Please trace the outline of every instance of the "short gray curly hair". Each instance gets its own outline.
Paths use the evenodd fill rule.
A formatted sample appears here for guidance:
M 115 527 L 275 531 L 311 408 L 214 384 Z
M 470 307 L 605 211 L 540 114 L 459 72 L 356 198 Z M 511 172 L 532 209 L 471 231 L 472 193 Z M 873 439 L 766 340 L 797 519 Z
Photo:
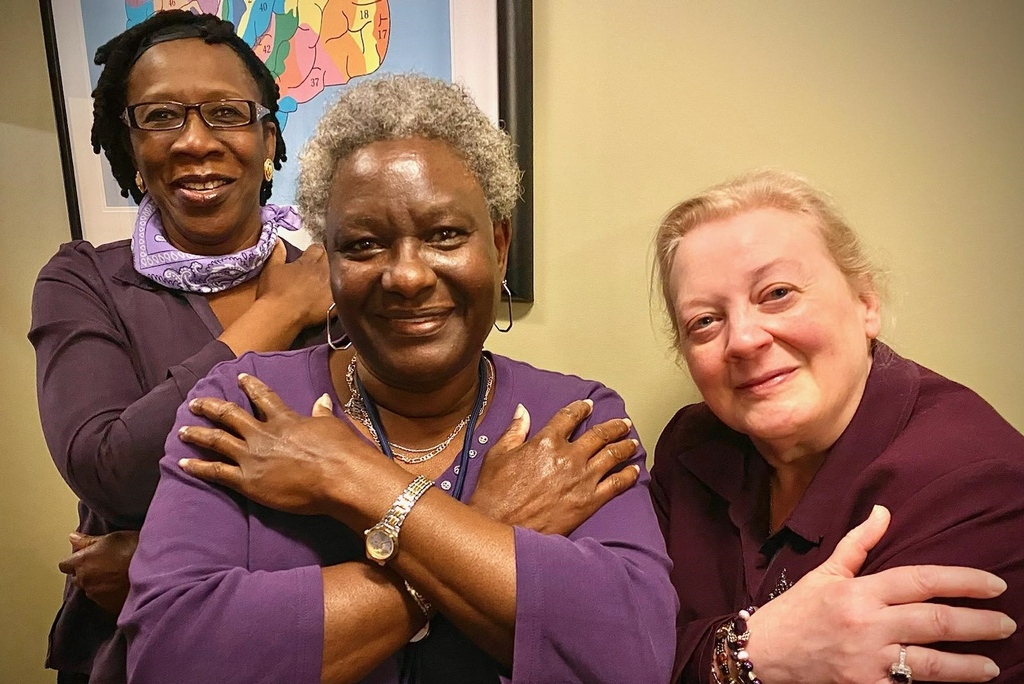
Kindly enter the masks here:
M 339 161 L 361 148 L 374 142 L 416 137 L 439 140 L 448 143 L 463 159 L 482 187 L 492 221 L 508 220 L 519 195 L 521 174 L 515 159 L 513 144 L 508 134 L 494 125 L 479 108 L 463 87 L 436 79 L 414 74 L 390 74 L 363 80 L 347 88 L 327 110 L 301 153 L 296 199 L 305 226 L 316 240 L 323 242 L 326 233 L 325 218 L 333 176 Z

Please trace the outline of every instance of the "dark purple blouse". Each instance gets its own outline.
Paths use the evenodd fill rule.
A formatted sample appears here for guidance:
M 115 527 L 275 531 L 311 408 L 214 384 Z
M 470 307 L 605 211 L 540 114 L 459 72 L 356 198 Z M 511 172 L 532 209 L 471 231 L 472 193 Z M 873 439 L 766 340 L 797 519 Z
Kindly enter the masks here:
M 159 478 L 158 462 L 163 455 L 165 439 L 174 422 L 176 409 L 194 385 L 218 362 L 235 358 L 229 347 L 216 339 L 223 329 L 203 296 L 166 289 L 135 272 L 128 240 L 95 247 L 84 240 L 64 244 L 40 272 L 34 290 L 29 338 L 36 350 L 38 402 L 44 437 L 58 470 L 79 499 L 80 531 L 92 535 L 140 529 Z M 116 621 L 67 581 L 62 606 L 51 631 L 46 666 L 57 670 L 89 673 L 96 653 L 110 644 Z M 294 342 L 296 348 L 324 340 L 323 327 L 309 328 Z M 302 252 L 287 243 L 289 262 Z
M 767 538 L 767 484 L 769 469 L 748 438 L 728 428 L 702 403 L 682 408 L 671 421 L 658 442 L 651 490 L 674 565 L 671 577 L 681 603 L 677 624 L 677 648 L 673 682 L 709 683 L 713 630 L 728 617 L 749 604 L 760 605 L 827 559 L 843 535 L 866 518 L 874 504 L 886 505 L 893 515 L 889 530 L 868 557 L 861 574 L 912 564 L 970 565 L 996 573 L 1008 583 L 1008 590 L 992 601 L 950 601 L 956 604 L 999 610 L 1019 620 L 1024 611 L 1024 483 L 1024 437 L 974 392 L 900 356 L 878 342 L 864 396 L 852 421 L 833 447 L 799 503 L 780 530 Z M 992 658 L 1002 670 L 995 682 L 1024 682 L 1024 630 L 1003 641 L 940 645 L 943 650 L 979 653 Z

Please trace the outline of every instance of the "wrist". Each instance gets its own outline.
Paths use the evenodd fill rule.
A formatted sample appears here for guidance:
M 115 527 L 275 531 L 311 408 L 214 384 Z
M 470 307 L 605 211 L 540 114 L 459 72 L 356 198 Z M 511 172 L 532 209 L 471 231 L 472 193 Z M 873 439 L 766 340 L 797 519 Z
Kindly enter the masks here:
M 516 506 L 506 487 L 495 487 L 492 480 L 484 483 L 479 483 L 467 502 L 467 506 L 482 515 L 501 524 L 511 526 L 522 525 L 524 521 L 522 514 L 527 505 Z
M 273 325 L 289 333 L 292 339 L 302 330 L 303 326 L 302 312 L 295 306 L 294 302 L 286 298 L 267 293 L 258 297 L 253 304 L 253 308 L 257 307 L 264 313 L 264 317 Z
M 396 499 L 415 477 L 380 454 L 375 452 L 374 457 L 361 462 L 358 458 L 345 459 L 346 467 L 344 471 L 331 476 L 324 486 L 323 498 L 325 502 L 326 514 L 341 522 L 360 534 L 366 529 L 378 523 L 386 514 Z
M 768 617 L 759 610 L 747 620 L 747 625 L 750 635 L 747 641 L 746 649 L 752 662 L 758 663 L 758 672 L 768 672 L 772 658 L 766 636 Z
M 295 313 L 281 302 L 275 302 L 271 298 L 263 297 L 255 300 L 240 317 L 226 327 L 218 339 L 229 347 L 236 358 L 249 351 L 262 352 L 285 350 L 289 348 L 301 329 L 295 322 Z
M 763 684 L 760 675 L 755 671 L 754 660 L 747 648 L 752 634 L 752 630 L 749 622 L 756 609 L 752 606 L 738 612 L 716 628 L 714 635 L 714 649 L 711 670 L 711 681 L 717 684 Z
M 493 500 L 489 497 L 478 497 L 475 493 L 466 504 L 477 512 L 495 521 L 502 522 L 502 511 L 501 502 L 497 500 Z
M 418 501 L 433 485 L 432 481 L 422 476 L 416 476 L 397 497 L 379 521 L 365 530 L 366 554 L 368 558 L 383 566 L 399 552 L 399 536 L 406 518 Z M 406 585 L 418 603 L 424 603 L 408 584 Z M 425 604 L 424 612 L 429 612 L 429 604 Z

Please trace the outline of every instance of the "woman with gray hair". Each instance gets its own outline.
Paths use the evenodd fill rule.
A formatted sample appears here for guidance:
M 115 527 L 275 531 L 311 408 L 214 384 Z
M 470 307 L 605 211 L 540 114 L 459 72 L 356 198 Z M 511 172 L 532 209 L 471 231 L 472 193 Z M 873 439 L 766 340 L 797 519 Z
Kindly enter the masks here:
M 119 623 L 129 637 L 129 681 L 144 682 L 665 682 L 671 669 L 675 607 L 668 560 L 647 489 L 644 455 L 618 395 L 596 382 L 542 370 L 482 350 L 500 301 L 519 177 L 510 142 L 457 86 L 413 75 L 370 79 L 346 90 L 322 121 L 303 155 L 299 197 L 305 223 L 327 248 L 334 305 L 351 344 L 334 340 L 308 351 L 246 356 L 216 367 L 192 392 L 167 443 L 162 475 L 131 569 L 132 589 Z

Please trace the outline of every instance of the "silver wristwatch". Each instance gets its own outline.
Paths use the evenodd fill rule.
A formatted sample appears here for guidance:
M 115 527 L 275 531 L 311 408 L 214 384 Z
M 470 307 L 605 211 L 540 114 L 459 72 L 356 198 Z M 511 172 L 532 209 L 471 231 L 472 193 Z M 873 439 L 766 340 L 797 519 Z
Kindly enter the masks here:
M 380 522 L 365 531 L 365 546 L 367 558 L 376 562 L 382 566 L 396 554 L 398 549 L 398 538 L 401 527 L 405 519 L 418 499 L 433 485 L 432 481 L 422 476 L 417 476 L 397 498 Z

